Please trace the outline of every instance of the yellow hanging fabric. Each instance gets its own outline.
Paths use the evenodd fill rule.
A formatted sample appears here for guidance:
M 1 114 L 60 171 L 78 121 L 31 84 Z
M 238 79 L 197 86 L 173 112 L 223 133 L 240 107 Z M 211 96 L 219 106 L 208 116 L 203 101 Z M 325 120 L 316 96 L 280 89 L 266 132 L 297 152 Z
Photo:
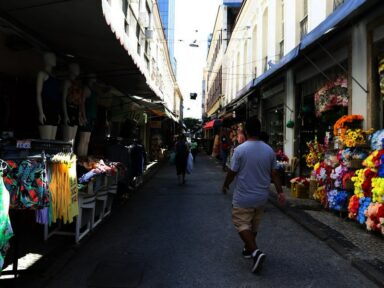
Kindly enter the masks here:
M 76 156 L 74 155 L 59 153 L 52 158 L 52 166 L 51 181 L 49 187 L 52 195 L 51 206 L 52 222 L 55 222 L 59 219 L 63 220 L 63 223 L 71 223 L 74 217 L 78 215 L 78 192 L 76 170 Z

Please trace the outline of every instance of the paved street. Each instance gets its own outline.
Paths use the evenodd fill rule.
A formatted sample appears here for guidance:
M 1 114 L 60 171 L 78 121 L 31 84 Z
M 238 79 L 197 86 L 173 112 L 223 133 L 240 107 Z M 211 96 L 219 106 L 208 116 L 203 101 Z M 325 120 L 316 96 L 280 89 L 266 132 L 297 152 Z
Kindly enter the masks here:
M 327 246 L 269 203 L 257 242 L 267 255 L 263 270 L 258 276 L 250 272 L 251 261 L 241 258 L 242 244 L 231 223 L 230 215 L 231 205 L 231 195 L 222 195 L 220 189 L 224 176 L 218 164 L 206 156 L 200 156 L 197 160 L 193 174 L 188 177 L 185 187 L 177 185 L 174 166 L 165 165 L 122 209 L 116 209 L 111 216 L 85 243 L 79 247 L 78 251 L 61 272 L 53 278 L 47 287 L 225 287 L 377 287 Z

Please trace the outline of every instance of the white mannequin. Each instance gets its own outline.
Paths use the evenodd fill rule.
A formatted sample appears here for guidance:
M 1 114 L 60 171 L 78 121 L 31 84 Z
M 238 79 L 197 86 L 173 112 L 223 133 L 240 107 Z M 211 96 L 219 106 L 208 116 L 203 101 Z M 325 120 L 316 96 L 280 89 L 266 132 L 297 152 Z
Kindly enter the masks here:
M 44 54 L 43 60 L 44 62 L 44 70 L 40 71 L 37 75 L 36 88 L 37 104 L 39 116 L 39 129 L 40 139 L 55 139 L 57 130 L 58 121 L 53 121 L 53 124 L 51 118 L 47 124 L 47 119 L 46 114 L 49 113 L 54 115 L 52 116 L 59 118 L 59 114 L 55 116 L 56 112 L 50 111 L 44 111 L 44 107 L 46 103 L 42 102 L 48 99 L 43 99 L 43 92 L 44 86 L 47 82 L 47 80 L 51 77 L 50 75 L 52 72 L 52 68 L 56 66 L 56 58 L 55 54 L 49 52 Z M 52 95 L 45 95 L 46 98 Z M 57 97 L 57 94 L 52 97 Z M 60 93 L 58 89 L 57 93 Z M 56 104 L 59 105 L 59 103 Z
M 63 128 L 63 140 L 66 141 L 74 140 L 76 136 L 78 126 L 77 125 L 77 124 L 70 126 L 71 123 L 70 120 L 68 112 L 67 99 L 69 95 L 71 86 L 73 85 L 73 81 L 77 79 L 80 74 L 80 68 L 78 64 L 77 63 L 73 63 L 69 65 L 69 79 L 65 81 L 63 89 L 63 96 L 62 100 L 63 112 L 64 116 L 62 130 Z M 79 114 L 75 116 L 78 117 L 78 121 L 81 123 L 83 118 L 80 114 L 80 110 L 79 109 Z M 78 108 L 80 109 L 80 105 Z
M 84 88 L 84 100 L 82 103 L 81 109 L 81 113 L 84 117 L 84 121 L 83 125 L 89 126 L 93 124 L 89 122 L 93 120 L 95 119 L 87 119 L 86 117 L 88 116 L 85 110 L 85 103 L 87 99 L 87 98 L 91 97 L 91 94 L 96 92 L 92 92 L 92 88 L 96 82 L 96 80 L 95 75 L 90 75 L 89 78 L 90 76 L 88 83 Z M 88 147 L 91 135 L 91 131 L 81 131 L 79 137 L 79 142 L 77 151 L 77 155 L 80 156 L 87 156 L 88 152 Z

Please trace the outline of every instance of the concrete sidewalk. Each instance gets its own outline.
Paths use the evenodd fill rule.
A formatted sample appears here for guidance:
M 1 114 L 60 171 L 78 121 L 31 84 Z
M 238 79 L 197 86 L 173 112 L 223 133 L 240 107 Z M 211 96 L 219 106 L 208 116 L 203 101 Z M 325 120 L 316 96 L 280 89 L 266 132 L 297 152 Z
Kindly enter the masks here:
M 356 222 L 349 219 L 342 214 L 327 210 L 317 201 L 310 199 L 300 199 L 291 197 L 290 189 L 284 186 L 284 191 L 286 195 L 287 202 L 284 207 L 280 206 L 277 201 L 277 194 L 273 186 L 270 193 L 270 202 L 325 243 L 331 248 L 348 261 L 356 268 L 379 286 L 384 288 L 384 237 L 365 230 L 365 226 L 360 225 Z
M 294 220 L 301 225 L 348 261 L 368 278 L 375 282 L 379 287 L 384 287 L 384 236 L 370 232 L 365 229 L 365 226 L 349 219 L 344 215 L 333 211 L 327 210 L 316 200 L 295 198 L 291 196 L 291 190 L 285 186 L 282 186 L 287 199 L 286 205 L 282 207 L 277 201 L 277 194 L 273 184 L 271 187 L 269 201 Z M 217 159 L 211 159 L 219 164 Z

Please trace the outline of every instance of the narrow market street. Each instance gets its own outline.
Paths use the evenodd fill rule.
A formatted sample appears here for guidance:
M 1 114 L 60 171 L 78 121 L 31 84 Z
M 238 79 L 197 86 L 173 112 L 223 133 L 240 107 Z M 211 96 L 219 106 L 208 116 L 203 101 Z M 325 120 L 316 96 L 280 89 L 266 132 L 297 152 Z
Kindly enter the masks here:
M 268 256 L 262 271 L 258 276 L 250 272 L 251 260 L 243 259 L 241 255 L 242 244 L 231 223 L 231 195 L 220 194 L 224 175 L 219 164 L 205 155 L 199 155 L 192 174 L 187 179 L 185 186 L 177 185 L 174 167 L 166 164 L 122 207 L 113 211 L 110 219 L 96 229 L 95 233 L 81 245 L 73 256 L 45 287 L 233 287 L 377 287 L 327 246 L 269 203 L 257 242 Z M 40 287 L 38 283 L 28 283 L 33 287 Z

